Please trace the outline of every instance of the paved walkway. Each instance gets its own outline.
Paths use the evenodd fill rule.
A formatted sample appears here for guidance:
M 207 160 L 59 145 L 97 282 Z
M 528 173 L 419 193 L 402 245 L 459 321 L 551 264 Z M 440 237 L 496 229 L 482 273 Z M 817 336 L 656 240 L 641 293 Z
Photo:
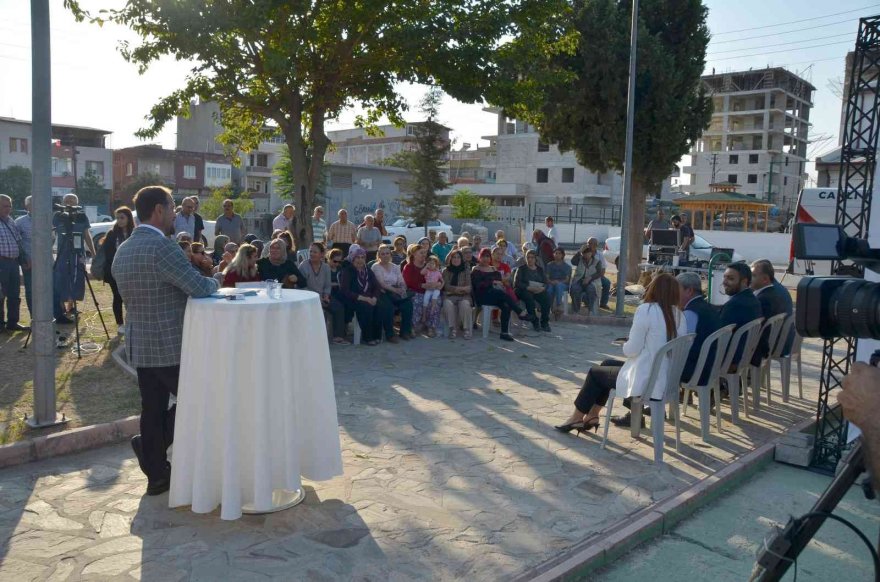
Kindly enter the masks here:
M 594 577 L 605 582 L 642 582 L 646 580 L 711 580 L 715 582 L 741 582 L 749 579 L 754 565 L 756 553 L 774 525 L 782 528 L 790 518 L 806 514 L 831 481 L 830 477 L 785 465 L 773 464 L 744 485 L 682 523 L 671 533 L 638 549 Z M 874 568 L 869 551 L 854 533 L 841 524 L 828 520 L 798 558 L 798 579 L 813 580 L 873 580 Z M 833 513 L 855 524 L 874 544 L 880 520 L 880 509 L 876 500 L 866 500 L 860 487 L 852 487 Z M 793 566 L 786 575 L 786 580 L 795 579 Z
M 599 449 L 600 438 L 558 434 L 552 427 L 566 417 L 590 364 L 621 353 L 609 341 L 627 332 L 622 328 L 557 323 L 551 335 L 526 332 L 512 345 L 498 340 L 420 340 L 395 346 L 332 348 L 345 476 L 307 486 L 307 501 L 294 509 L 266 516 L 246 516 L 236 523 L 167 508 L 167 496 L 143 497 L 145 481 L 127 444 L 5 470 L 0 475 L 0 580 L 68 580 L 111 577 L 148 580 L 249 580 L 271 578 L 314 580 L 496 580 L 512 577 L 651 504 L 677 492 L 813 413 L 819 345 L 805 344 L 806 399 L 783 404 L 778 394 L 773 406 L 735 428 L 724 414 L 724 435 L 713 432 L 708 445 L 700 441 L 695 409 L 683 427 L 683 443 L 678 454 L 671 447 L 672 429 L 667 425 L 666 467 L 654 466 L 650 437 L 632 440 L 626 431 L 612 427 L 608 450 Z

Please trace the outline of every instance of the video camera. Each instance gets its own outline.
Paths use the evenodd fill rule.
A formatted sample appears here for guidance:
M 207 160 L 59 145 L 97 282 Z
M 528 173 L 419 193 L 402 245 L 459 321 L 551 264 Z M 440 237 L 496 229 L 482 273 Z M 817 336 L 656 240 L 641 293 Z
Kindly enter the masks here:
M 795 323 L 798 333 L 805 337 L 820 337 L 828 339 L 840 337 L 847 337 L 880 339 L 880 284 L 853 278 L 836 276 L 838 277 L 805 277 L 799 284 L 797 290 L 797 305 Z M 796 225 L 794 235 L 795 257 L 802 260 L 847 260 L 880 274 L 880 250 L 871 249 L 866 240 L 847 236 L 843 228 L 833 224 L 813 224 L 801 223 Z

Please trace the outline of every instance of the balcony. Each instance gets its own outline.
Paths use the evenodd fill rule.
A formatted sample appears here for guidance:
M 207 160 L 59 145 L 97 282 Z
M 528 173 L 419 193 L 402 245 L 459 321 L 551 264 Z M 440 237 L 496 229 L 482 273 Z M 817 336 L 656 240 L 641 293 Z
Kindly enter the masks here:
M 264 174 L 268 175 L 273 173 L 273 169 L 265 166 L 246 166 L 246 172 L 249 173 L 260 174 Z

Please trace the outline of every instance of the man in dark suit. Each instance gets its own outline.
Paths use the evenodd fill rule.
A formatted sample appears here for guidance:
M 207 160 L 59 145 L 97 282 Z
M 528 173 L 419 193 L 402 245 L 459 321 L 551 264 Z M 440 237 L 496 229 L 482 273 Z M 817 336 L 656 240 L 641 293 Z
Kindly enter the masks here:
M 702 281 L 697 273 L 687 272 L 677 275 L 681 293 L 681 301 L 680 305 L 686 320 L 688 333 L 695 333 L 696 337 L 689 352 L 681 378 L 682 382 L 689 382 L 694 374 L 701 350 L 707 337 L 721 328 L 718 312 L 705 299 L 702 292 Z M 700 385 L 705 385 L 708 381 L 715 356 L 714 346 L 709 354 L 699 381 Z
M 723 292 L 731 298 L 723 306 L 720 313 L 721 327 L 731 324 L 737 325 L 733 333 L 741 326 L 762 317 L 761 307 L 750 286 L 752 277 L 750 268 L 745 263 L 732 263 L 724 272 L 722 284 Z M 738 345 L 732 362 L 739 362 L 744 348 L 744 336 Z
M 171 233 L 174 219 L 174 203 L 169 189 L 159 186 L 150 186 L 139 190 L 134 199 L 140 224 L 126 241 L 119 246 L 112 265 L 112 273 L 127 309 L 126 349 L 129 364 L 136 368 L 142 404 L 140 423 L 141 434 L 132 438 L 132 445 L 141 467 L 148 478 L 147 495 L 158 495 L 168 490 L 170 485 L 170 466 L 167 461 L 166 451 L 173 439 L 173 410 L 169 410 L 170 394 L 177 395 L 185 308 L 189 296 L 204 297 L 218 290 L 218 282 L 212 278 L 203 277 L 193 268 L 180 247 L 166 236 Z
M 775 269 L 767 259 L 761 259 L 752 263 L 751 269 L 752 277 L 751 287 L 759 302 L 765 320 L 782 313 L 791 316 L 793 311 L 793 303 L 790 295 L 786 289 L 775 280 Z M 752 365 L 760 365 L 761 360 L 769 355 L 770 350 L 768 333 L 763 333 L 752 359 Z M 790 352 L 790 342 L 787 338 L 787 347 Z M 789 339 L 794 339 L 792 334 Z

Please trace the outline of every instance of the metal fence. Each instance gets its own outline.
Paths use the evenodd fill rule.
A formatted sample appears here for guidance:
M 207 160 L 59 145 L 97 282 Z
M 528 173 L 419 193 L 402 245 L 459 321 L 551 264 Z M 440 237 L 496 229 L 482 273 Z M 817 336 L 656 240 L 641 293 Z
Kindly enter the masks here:
M 622 209 L 621 205 L 575 204 L 540 202 L 536 202 L 529 205 L 529 215 L 528 222 L 534 224 L 538 223 L 543 224 L 546 217 L 551 216 L 556 223 L 593 224 L 615 226 L 620 226 Z

